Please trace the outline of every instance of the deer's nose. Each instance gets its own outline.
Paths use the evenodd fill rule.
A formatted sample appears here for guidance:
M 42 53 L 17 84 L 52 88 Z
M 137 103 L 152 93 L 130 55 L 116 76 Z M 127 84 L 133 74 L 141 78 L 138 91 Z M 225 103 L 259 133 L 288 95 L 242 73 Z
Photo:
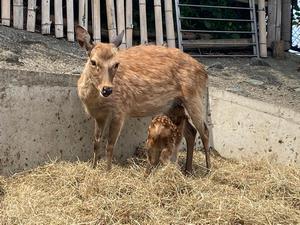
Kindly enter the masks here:
M 112 94 L 112 88 L 110 87 L 103 87 L 102 92 L 101 90 L 101 94 L 105 97 L 107 97 Z

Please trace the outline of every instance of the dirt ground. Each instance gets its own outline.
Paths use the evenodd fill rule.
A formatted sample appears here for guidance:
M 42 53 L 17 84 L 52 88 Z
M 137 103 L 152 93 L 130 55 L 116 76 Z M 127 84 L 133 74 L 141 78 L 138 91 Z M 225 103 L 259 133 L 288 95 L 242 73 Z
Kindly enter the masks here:
M 202 58 L 198 60 L 206 65 L 210 76 L 210 86 L 236 93 L 248 97 L 283 106 L 300 112 L 300 74 L 297 70 L 300 64 L 300 56 L 286 52 L 286 59 L 278 60 L 271 58 L 261 60 L 246 58 Z M 81 49 L 77 43 L 71 43 L 63 39 L 59 40 L 51 36 L 43 36 L 40 34 L 17 30 L 1 26 L 0 29 L 0 68 L 27 70 L 54 73 L 66 73 L 79 74 L 82 69 L 85 62 L 86 56 L 85 52 Z

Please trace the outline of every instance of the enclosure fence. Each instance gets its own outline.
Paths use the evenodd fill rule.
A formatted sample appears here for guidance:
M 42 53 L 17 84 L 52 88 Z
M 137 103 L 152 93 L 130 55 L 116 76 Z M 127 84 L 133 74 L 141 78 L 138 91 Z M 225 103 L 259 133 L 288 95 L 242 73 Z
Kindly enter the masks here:
M 74 0 L 1 0 L 1 24 L 5 26 L 11 26 L 15 28 L 45 34 L 53 34 L 58 38 L 65 38 L 72 43 L 75 39 L 74 26 L 78 24 L 86 28 L 92 35 L 94 42 L 101 42 L 103 37 L 110 41 L 124 30 L 125 34 L 120 48 L 128 48 L 135 44 L 144 44 L 154 40 L 157 45 L 165 45 L 176 48 L 175 21 L 179 31 L 177 37 L 179 42 L 186 37 L 194 36 L 194 39 L 189 39 L 188 46 L 196 47 L 196 51 L 203 55 L 201 49 L 208 48 L 208 55 L 213 48 L 217 49 L 234 46 L 245 51 L 241 46 L 248 46 L 253 47 L 253 52 L 250 56 L 256 56 L 267 57 L 266 47 L 273 48 L 274 43 L 282 42 L 285 50 L 289 50 L 291 43 L 291 0 L 268 0 L 266 5 L 264 0 L 253 1 L 255 0 L 223 1 L 224 5 L 213 6 L 213 2 L 206 1 L 207 5 L 200 4 L 205 1 L 196 0 L 184 1 L 180 4 L 179 0 Z M 250 18 L 239 18 L 226 17 L 225 9 L 242 9 L 246 7 L 231 7 L 235 3 L 244 4 L 251 14 Z M 191 12 L 192 5 L 198 9 L 201 16 L 186 15 L 182 12 L 175 14 L 173 8 L 177 9 L 190 1 L 194 3 L 186 6 L 186 12 Z M 207 24 L 199 29 L 190 28 L 186 31 L 180 23 L 184 20 L 189 24 L 192 20 Z M 215 7 L 214 11 L 222 11 L 221 17 L 215 16 L 206 17 L 201 10 L 203 6 L 211 8 Z M 293 25 L 292 45 L 298 47 L 300 43 L 299 32 L 299 25 Z M 208 29 L 213 24 L 220 24 L 227 22 L 228 29 Z M 238 24 L 236 30 L 232 29 L 234 23 L 248 23 L 250 27 L 241 31 L 239 27 L 245 27 Z M 199 33 L 214 33 L 209 40 Z M 230 33 L 236 36 L 234 41 L 227 37 Z M 265 7 L 267 7 L 267 41 L 266 38 L 266 14 Z M 217 42 L 215 36 L 221 36 L 222 41 Z M 186 43 L 181 42 L 178 47 L 182 49 Z M 249 37 L 242 36 L 247 33 L 253 36 Z M 150 31 L 154 22 L 155 28 Z M 132 43 L 138 39 L 140 43 Z M 149 14 L 152 18 L 149 24 Z M 257 29 L 260 32 L 257 39 Z M 137 25 L 139 29 L 132 29 Z M 256 19 L 258 13 L 258 26 Z M 300 16 L 299 7 L 297 12 Z M 256 6 L 256 2 L 261 3 Z M 258 42 L 260 47 L 258 50 Z
M 101 35 L 104 31 L 101 25 L 101 7 L 105 1 L 107 26 L 105 31 L 108 35 L 110 41 L 118 34 L 124 30 L 125 34 L 120 48 L 132 47 L 133 29 L 133 0 L 82 0 L 43 0 L 39 1 L 35 0 L 1 0 L 1 24 L 5 26 L 12 26 L 17 29 L 25 29 L 30 32 L 40 32 L 43 34 L 50 34 L 53 28 L 56 37 L 61 38 L 66 37 L 68 41 L 74 42 L 74 25 L 78 24 L 86 28 L 93 34 L 93 38 L 95 42 L 101 42 Z M 160 45 L 164 44 L 164 37 L 166 37 L 166 41 L 169 47 L 175 47 L 175 38 L 172 0 L 163 0 L 164 7 L 161 0 L 154 0 L 153 3 L 155 18 L 155 32 L 156 44 Z M 143 44 L 148 42 L 146 0 L 139 0 L 140 40 Z M 163 17 L 165 20 L 165 32 L 163 29 Z
M 299 0 L 296 2 L 298 3 L 294 5 L 292 11 L 292 28 L 291 47 L 293 50 L 300 51 L 300 16 L 300 11 L 298 6 L 300 2 L 300 0 Z

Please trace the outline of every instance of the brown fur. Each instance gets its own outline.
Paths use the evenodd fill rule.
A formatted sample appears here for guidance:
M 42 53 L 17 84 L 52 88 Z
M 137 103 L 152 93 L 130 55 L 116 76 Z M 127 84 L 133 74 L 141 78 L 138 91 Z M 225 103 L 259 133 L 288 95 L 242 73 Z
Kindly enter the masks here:
M 156 166 L 160 161 L 162 164 L 166 164 L 171 161 L 176 163 L 177 159 L 178 147 L 183 137 L 183 133 L 187 119 L 183 106 L 175 106 L 170 109 L 165 115 L 159 115 L 153 118 L 149 126 L 148 131 L 148 135 L 146 145 L 148 164 L 146 171 L 146 175 L 150 173 L 152 167 Z
M 202 96 L 206 88 L 207 78 L 207 74 L 202 64 L 178 49 L 159 46 L 138 46 L 123 50 L 117 52 L 115 45 L 101 43 L 94 45 L 89 44 L 89 35 L 80 28 L 76 31 L 81 43 L 85 41 L 82 37 L 86 38 L 85 46 L 89 53 L 89 57 L 79 80 L 78 81 L 78 94 L 88 114 L 92 116 L 95 120 L 95 134 L 94 157 L 93 165 L 95 166 L 99 157 L 99 148 L 106 121 L 109 129 L 106 146 L 107 161 L 109 170 L 111 167 L 113 149 L 126 118 L 131 117 L 142 117 L 156 114 L 167 110 L 174 100 L 178 100 L 183 103 L 189 114 L 193 122 L 200 134 L 206 150 L 206 158 L 207 168 L 210 169 L 210 161 L 208 153 L 209 149 L 208 144 L 208 133 L 202 118 Z M 188 124 L 184 134 L 185 138 L 189 140 L 187 169 L 191 170 L 192 150 L 196 132 L 192 125 Z M 103 87 L 110 87 L 114 91 L 108 97 L 104 97 L 99 94 L 103 89 Z

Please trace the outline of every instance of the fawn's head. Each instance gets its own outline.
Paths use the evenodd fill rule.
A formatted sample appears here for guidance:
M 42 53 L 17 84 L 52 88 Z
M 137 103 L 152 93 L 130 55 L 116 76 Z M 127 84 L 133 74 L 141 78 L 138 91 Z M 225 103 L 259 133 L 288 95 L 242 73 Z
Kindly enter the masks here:
M 86 65 L 85 72 L 94 86 L 99 92 L 100 96 L 104 97 L 108 97 L 113 91 L 113 80 L 119 66 L 119 62 L 117 61 L 116 56 L 118 48 L 122 42 L 124 31 L 119 34 L 112 43 L 96 43 L 98 44 L 91 43 L 91 38 L 87 30 L 81 26 L 77 25 L 75 29 L 76 34 L 76 38 L 81 47 L 87 48 L 86 49 L 89 57 Z

